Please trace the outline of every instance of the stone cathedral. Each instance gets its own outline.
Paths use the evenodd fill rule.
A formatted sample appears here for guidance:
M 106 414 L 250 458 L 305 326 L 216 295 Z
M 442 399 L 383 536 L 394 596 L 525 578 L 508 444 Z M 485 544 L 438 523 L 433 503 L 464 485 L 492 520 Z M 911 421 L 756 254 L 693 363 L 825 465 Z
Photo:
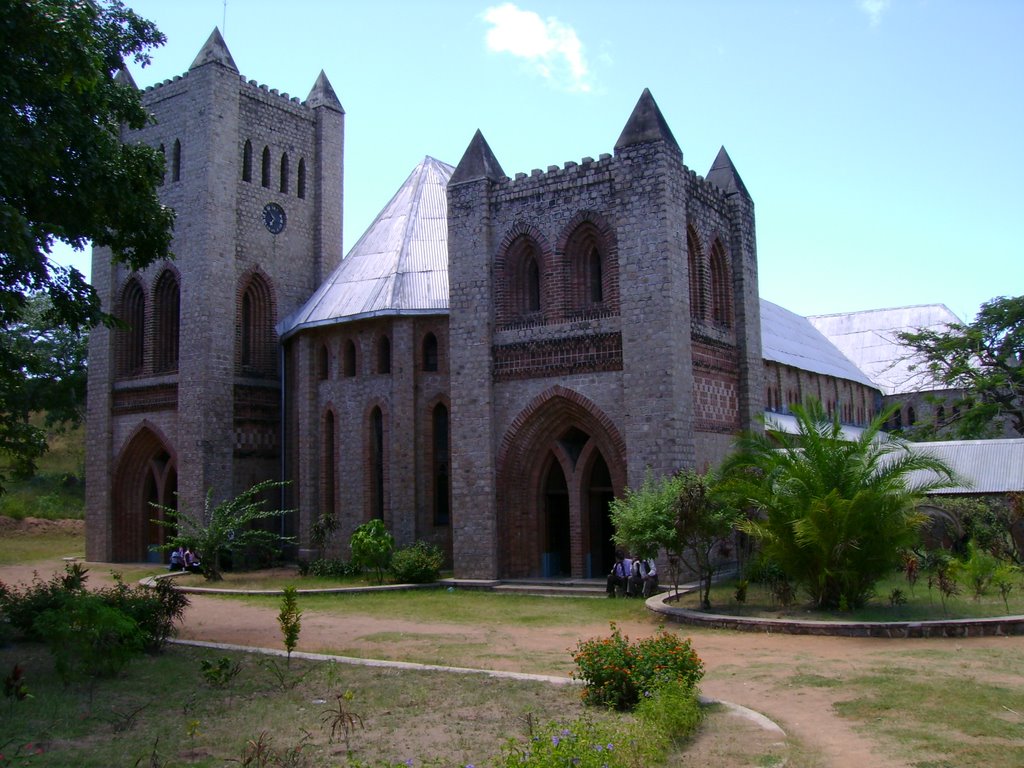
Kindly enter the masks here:
M 509 177 L 479 131 L 455 167 L 426 156 L 343 260 L 341 256 L 345 111 L 323 72 L 303 101 L 242 77 L 216 29 L 187 72 L 142 93 L 155 124 L 123 137 L 161 148 L 167 161 L 162 200 L 177 211 L 173 260 L 131 274 L 98 248 L 93 257 L 93 284 L 125 329 L 96 329 L 90 340 L 87 479 L 87 558 L 98 562 L 153 559 L 166 534 L 151 503 L 198 511 L 210 491 L 215 502 L 268 478 L 290 481 L 272 503 L 295 511 L 279 524 L 303 556 L 312 556 L 311 526 L 323 516 L 338 522 L 326 555 L 344 558 L 351 530 L 368 519 L 382 518 L 401 546 L 422 538 L 444 548 L 459 578 L 601 577 L 612 564 L 608 502 L 645 477 L 717 464 L 738 431 L 758 428 L 757 415 L 812 392 L 851 423 L 863 423 L 878 407 L 878 392 L 864 375 L 799 317 L 759 299 L 753 202 L 724 148 L 703 178 L 684 165 L 682 152 L 650 92 L 643 92 L 609 153 Z

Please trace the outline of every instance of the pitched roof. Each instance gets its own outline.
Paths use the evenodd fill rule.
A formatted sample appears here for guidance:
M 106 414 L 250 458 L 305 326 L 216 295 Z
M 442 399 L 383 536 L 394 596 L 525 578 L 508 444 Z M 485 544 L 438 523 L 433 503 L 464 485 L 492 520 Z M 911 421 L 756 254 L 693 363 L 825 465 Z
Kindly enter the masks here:
M 945 385 L 938 383 L 922 369 L 914 369 L 914 361 L 908 355 L 908 349 L 899 342 L 897 335 L 900 331 L 911 331 L 921 328 L 940 329 L 950 323 L 960 323 L 960 319 L 943 304 L 931 304 L 807 317 L 809 321 L 849 358 L 887 395 L 928 390 L 947 389 Z
M 869 386 L 875 386 L 871 379 L 833 344 L 806 318 L 762 298 L 760 302 L 762 353 L 764 359 L 780 363 L 804 370 L 852 381 Z
M 447 213 L 446 186 L 454 168 L 427 156 L 416 168 L 335 270 L 300 309 L 280 323 L 278 330 L 282 338 L 300 329 L 377 316 L 419 314 L 447 314 L 449 298 L 447 244 Z
M 1008 439 L 966 440 L 919 443 L 910 444 L 911 451 L 930 455 L 945 461 L 961 477 L 967 481 L 967 485 L 938 490 L 933 494 L 1007 493 L 1024 491 L 1024 438 Z M 916 480 L 916 475 L 912 475 L 910 481 Z

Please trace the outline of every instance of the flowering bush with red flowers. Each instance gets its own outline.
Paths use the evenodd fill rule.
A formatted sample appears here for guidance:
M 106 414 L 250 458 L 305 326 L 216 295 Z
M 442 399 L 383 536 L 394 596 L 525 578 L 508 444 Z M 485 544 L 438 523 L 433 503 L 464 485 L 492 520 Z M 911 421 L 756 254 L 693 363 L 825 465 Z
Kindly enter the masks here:
M 666 631 L 661 626 L 654 636 L 632 643 L 624 636 L 613 621 L 610 636 L 580 641 L 572 657 L 576 665 L 573 676 L 584 681 L 583 700 L 589 704 L 609 707 L 619 710 L 630 710 L 643 698 L 647 698 L 669 683 L 680 683 L 695 690 L 704 673 L 704 665 L 688 641 Z

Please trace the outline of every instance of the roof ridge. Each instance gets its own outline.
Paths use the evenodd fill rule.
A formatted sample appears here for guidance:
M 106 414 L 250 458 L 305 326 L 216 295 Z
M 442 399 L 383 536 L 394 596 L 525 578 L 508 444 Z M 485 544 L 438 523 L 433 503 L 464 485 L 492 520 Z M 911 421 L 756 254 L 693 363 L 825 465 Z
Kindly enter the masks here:
M 427 169 L 427 158 L 425 157 L 413 171 L 414 180 L 411 192 L 411 197 L 396 263 L 394 278 L 390 285 L 389 306 L 395 306 L 396 300 L 402 280 L 402 276 L 405 272 L 404 267 L 408 259 L 409 243 L 409 234 L 417 223 L 423 185 L 423 178 Z

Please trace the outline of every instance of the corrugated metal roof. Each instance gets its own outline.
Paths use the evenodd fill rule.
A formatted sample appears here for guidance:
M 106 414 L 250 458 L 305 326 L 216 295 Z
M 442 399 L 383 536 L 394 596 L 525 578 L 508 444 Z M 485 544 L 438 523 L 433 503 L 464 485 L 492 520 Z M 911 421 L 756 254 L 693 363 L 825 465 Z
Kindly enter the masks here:
M 800 434 L 798 423 L 796 418 L 793 414 L 764 411 L 766 429 L 787 434 Z M 840 428 L 843 439 L 851 441 L 858 440 L 865 430 L 860 427 L 842 424 Z
M 915 362 L 907 356 L 908 350 L 896 339 L 899 331 L 913 331 L 919 328 L 941 329 L 950 323 L 960 323 L 960 319 L 943 304 L 932 304 L 826 315 L 811 316 L 807 319 L 865 373 L 886 395 L 948 388 L 933 379 L 922 367 L 912 371 Z
M 1024 439 L 993 439 L 989 440 L 970 440 L 917 443 L 910 444 L 911 450 L 932 455 L 946 462 L 959 476 L 968 481 L 967 485 L 936 491 L 936 494 L 992 493 L 1024 492 Z M 920 479 L 912 475 L 910 480 Z
M 304 328 L 369 317 L 386 315 L 447 313 L 449 296 L 448 278 L 446 186 L 454 167 L 427 156 L 416 168 L 335 270 L 300 309 L 281 323 L 278 329 L 282 337 Z
M 801 369 L 856 382 L 874 387 L 873 381 L 805 318 L 762 298 L 760 304 L 762 347 L 762 354 L 765 359 Z

